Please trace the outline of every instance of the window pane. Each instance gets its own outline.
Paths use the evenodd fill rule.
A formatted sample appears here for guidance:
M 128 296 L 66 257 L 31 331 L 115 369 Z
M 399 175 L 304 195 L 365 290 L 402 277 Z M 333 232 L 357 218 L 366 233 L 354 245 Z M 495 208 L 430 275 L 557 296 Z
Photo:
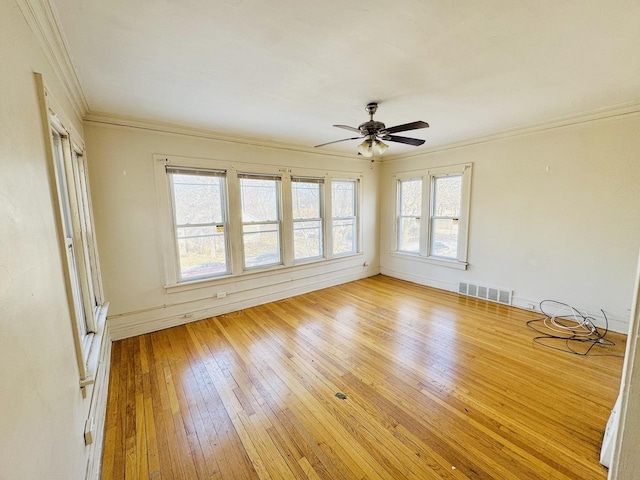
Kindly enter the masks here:
M 401 192 L 400 197 L 400 215 L 407 216 L 421 216 L 422 194 L 422 181 L 418 179 L 416 180 L 409 180 L 400 182 L 400 188 Z
M 67 238 L 73 238 L 72 218 L 69 195 L 62 142 L 60 135 L 54 131 L 52 133 L 54 145 L 55 166 L 57 175 L 58 190 L 59 196 L 59 200 L 62 211 L 62 217 L 64 232 L 64 236 Z
M 193 227 L 177 228 L 181 280 L 196 278 L 196 277 L 222 275 L 227 273 L 225 239 L 222 227 L 208 226 L 206 227 Z
M 332 181 L 332 217 L 355 217 L 355 189 L 356 181 Z
M 420 242 L 420 220 L 412 217 L 400 217 L 399 222 L 399 227 L 398 250 L 408 252 L 418 253 L 420 250 L 419 240 Z
M 461 208 L 462 178 L 461 174 L 456 176 L 438 177 L 434 178 L 434 207 L 433 212 L 436 217 L 440 216 L 459 217 Z
M 176 225 L 224 223 L 223 206 L 222 199 L 223 177 L 181 174 L 172 174 Z
M 455 259 L 457 256 L 458 232 L 458 220 L 448 219 L 435 219 L 433 222 L 433 240 L 431 248 L 431 255 L 436 256 Z
M 266 265 L 281 264 L 280 251 L 279 224 L 269 224 L 255 225 L 243 225 L 243 238 L 245 261 L 245 267 L 248 268 Z
M 316 219 L 321 218 L 320 196 L 321 192 L 322 184 L 318 183 L 309 183 L 301 181 L 292 181 L 292 206 L 294 219 Z
M 279 220 L 278 197 L 278 180 L 274 179 L 265 179 L 241 178 L 240 181 L 242 205 L 242 220 L 244 223 L 255 222 L 262 222 L 275 221 Z
M 355 253 L 355 238 L 354 234 L 355 230 L 355 219 L 333 220 L 333 254 Z
M 299 260 L 309 258 L 322 257 L 322 221 L 308 221 L 306 222 L 294 222 L 294 259 Z

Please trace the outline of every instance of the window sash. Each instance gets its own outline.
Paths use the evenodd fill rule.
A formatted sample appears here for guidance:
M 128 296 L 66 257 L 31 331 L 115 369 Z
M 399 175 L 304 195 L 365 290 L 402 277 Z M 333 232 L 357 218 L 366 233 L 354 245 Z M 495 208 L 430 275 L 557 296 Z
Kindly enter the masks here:
M 244 258 L 244 269 L 247 270 L 281 264 L 282 262 L 281 239 L 279 223 L 270 222 L 265 224 L 254 223 L 243 226 L 242 238 Z M 268 243 L 266 247 L 263 245 L 259 245 L 253 250 L 257 250 L 255 254 L 247 258 L 247 253 L 250 249 L 250 244 L 251 238 L 256 236 L 263 237 L 275 237 L 274 248 L 270 250 Z M 271 229 L 252 231 L 245 231 L 245 226 L 253 227 L 263 225 L 277 227 Z
M 293 248 L 293 262 L 307 261 L 324 257 L 324 243 L 325 222 L 324 218 L 325 204 L 324 186 L 325 182 L 324 178 L 320 177 L 315 177 L 291 176 L 292 218 Z M 293 205 L 296 188 L 295 183 L 310 184 L 317 185 L 317 217 L 309 217 L 295 216 L 297 209 Z M 302 245 L 298 243 L 303 231 L 312 231 L 317 230 L 315 241 L 312 239 L 306 238 L 306 245 Z M 316 224 L 317 227 L 300 228 L 300 224 Z
M 420 236 L 421 220 L 421 216 L 409 216 L 405 215 L 403 216 L 398 216 L 397 227 L 398 234 L 397 237 L 398 251 L 409 253 L 420 253 L 421 235 Z M 417 224 L 418 232 L 417 241 L 414 248 L 408 248 L 413 242 L 405 241 L 403 237 L 404 227 L 412 220 Z
M 422 190 L 423 181 L 421 177 L 414 178 L 398 179 L 397 184 L 397 198 L 396 243 L 398 251 L 409 253 L 420 253 L 422 236 L 421 231 L 422 203 L 423 199 Z M 402 213 L 406 211 L 404 200 L 405 186 L 410 182 L 414 183 L 418 182 L 420 190 L 419 205 L 419 213 L 415 214 Z M 414 248 L 408 248 L 409 242 L 405 242 L 404 235 L 405 231 L 403 227 L 408 224 L 410 220 L 414 220 L 417 224 L 418 231 L 417 240 Z
M 357 228 L 356 218 L 335 218 L 332 223 L 332 238 L 333 256 L 340 256 L 358 253 L 357 252 L 356 242 Z M 339 238 L 342 236 L 347 236 L 346 241 Z
M 212 278 L 228 275 L 230 271 L 230 264 L 226 192 L 226 171 L 194 168 L 177 167 L 166 165 L 165 170 L 168 176 L 171 199 L 175 262 L 176 262 L 178 282 L 188 282 L 199 279 Z M 219 202 L 220 221 L 189 223 L 177 223 L 177 204 L 175 175 L 201 177 L 213 177 L 218 178 Z M 186 254 L 183 258 L 182 251 L 189 251 L 190 244 L 192 249 L 200 249 L 204 252 L 208 252 L 209 258 L 202 258 L 198 264 L 186 265 L 192 260 L 187 261 Z M 187 235 L 188 229 L 201 230 L 200 234 Z M 206 229 L 211 229 L 211 233 L 206 233 Z M 210 199 L 215 202 L 215 195 Z M 222 242 L 218 241 L 221 236 Z M 221 249 L 222 255 L 218 253 Z M 212 250 L 215 254 L 211 255 Z M 206 257 L 207 253 L 202 256 Z
M 460 258 L 459 225 L 459 220 L 462 213 L 461 209 L 463 193 L 462 188 L 463 176 L 460 172 L 455 174 L 437 175 L 431 175 L 431 187 L 430 208 L 429 231 L 430 231 L 428 248 L 429 256 L 454 260 Z M 459 178 L 461 185 L 458 201 L 458 215 L 440 215 L 436 213 L 436 209 L 439 203 L 438 200 L 439 190 L 438 186 L 440 180 L 450 178 Z M 438 239 L 438 225 L 443 223 L 443 220 L 451 220 L 451 225 L 450 230 L 449 239 Z M 453 227 L 455 227 L 455 233 L 453 233 Z
M 282 227 L 282 176 L 278 174 L 246 173 L 238 173 L 238 186 L 241 198 L 240 213 L 242 220 L 242 251 L 243 269 L 248 270 L 282 264 L 283 256 Z M 242 180 L 257 180 L 274 182 L 274 188 L 275 192 L 273 210 L 276 218 L 267 218 L 259 220 L 245 221 L 245 195 L 244 188 L 250 187 L 244 185 Z M 266 238 L 266 242 L 258 245 L 251 245 L 250 239 L 257 236 Z M 262 231 L 245 231 L 246 227 L 262 227 L 260 226 L 275 227 Z M 270 242 L 275 241 L 274 248 L 270 248 Z M 269 238 L 273 233 L 274 239 Z
M 331 252 L 333 257 L 349 255 L 357 253 L 359 248 L 359 212 L 358 206 L 359 184 L 358 180 L 350 179 L 332 179 L 331 184 L 331 203 L 332 207 L 331 218 Z M 349 200 L 349 205 L 350 215 L 344 215 L 337 211 L 336 204 L 336 192 L 340 192 L 335 187 L 340 184 L 349 184 L 353 187 L 347 190 L 340 190 L 342 192 L 351 191 L 351 197 Z M 343 227 L 349 225 L 351 228 L 351 233 L 350 242 L 346 243 L 347 247 L 344 247 L 345 244 L 344 239 L 340 239 L 338 234 L 343 235 L 344 233 L 343 228 L 339 229 L 338 227 Z
M 316 219 L 310 219 L 294 220 L 293 225 L 294 243 L 293 248 L 294 252 L 294 261 L 298 261 L 323 258 L 324 254 L 324 243 L 323 236 L 324 232 L 323 223 L 324 225 L 323 219 L 318 218 Z M 304 246 L 298 244 L 296 240 L 297 240 L 296 232 L 301 233 L 306 231 L 317 232 L 315 235 L 315 240 L 307 241 L 306 244 L 306 251 L 308 252 L 313 249 L 313 254 L 303 254 L 298 252 L 304 251 Z M 316 226 L 300 226 L 305 224 L 314 225 Z
M 86 159 L 82 152 L 74 151 L 75 163 L 77 167 L 77 176 L 76 180 L 80 194 L 79 198 L 81 205 L 81 227 L 83 244 L 85 245 L 85 258 L 87 274 L 91 280 L 89 283 L 93 309 L 94 310 L 92 318 L 94 322 L 91 330 L 94 331 L 97 327 L 95 323 L 104 302 L 102 286 L 102 282 L 99 270 L 99 261 L 97 251 L 97 243 L 93 228 L 93 217 Z

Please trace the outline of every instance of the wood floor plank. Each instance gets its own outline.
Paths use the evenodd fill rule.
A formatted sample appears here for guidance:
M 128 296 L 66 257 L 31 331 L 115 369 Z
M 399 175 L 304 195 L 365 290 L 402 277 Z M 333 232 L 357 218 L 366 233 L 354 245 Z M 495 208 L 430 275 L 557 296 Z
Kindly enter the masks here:
M 102 479 L 332 479 L 508 479 L 605 480 L 608 471 L 598 463 L 602 435 L 619 386 L 623 359 L 611 356 L 576 356 L 536 345 L 526 323 L 536 313 L 444 292 L 381 275 L 115 343 L 112 358 L 102 469 Z M 623 355 L 625 336 L 609 333 L 616 347 L 597 348 L 597 353 Z

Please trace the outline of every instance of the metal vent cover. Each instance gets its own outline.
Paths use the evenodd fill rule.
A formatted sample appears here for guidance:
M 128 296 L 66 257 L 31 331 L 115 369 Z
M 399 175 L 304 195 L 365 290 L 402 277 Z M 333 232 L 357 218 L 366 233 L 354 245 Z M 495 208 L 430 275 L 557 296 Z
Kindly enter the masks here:
M 458 287 L 458 293 L 465 295 L 507 305 L 512 305 L 512 290 L 508 290 L 499 288 L 465 282 L 459 282 Z

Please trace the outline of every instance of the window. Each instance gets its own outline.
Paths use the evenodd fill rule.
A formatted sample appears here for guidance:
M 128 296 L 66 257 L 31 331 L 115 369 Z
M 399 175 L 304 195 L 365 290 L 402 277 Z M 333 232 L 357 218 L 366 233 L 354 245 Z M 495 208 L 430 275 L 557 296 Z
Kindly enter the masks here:
M 433 176 L 432 181 L 432 196 L 430 222 L 430 244 L 429 251 L 431 255 L 451 259 L 456 259 L 458 255 L 459 222 L 461 211 L 462 189 L 462 174 L 456 174 L 447 176 Z
M 167 167 L 172 196 L 174 220 L 174 232 L 176 240 L 180 281 L 185 281 L 205 277 L 229 274 L 226 210 L 225 201 L 225 178 L 226 172 L 222 171 L 190 169 Z
M 102 281 L 98 267 L 99 263 L 97 252 L 97 243 L 94 232 L 93 226 L 92 209 L 90 197 L 90 188 L 88 183 L 88 179 L 86 159 L 80 150 L 74 148 L 72 155 L 73 163 L 76 167 L 75 179 L 79 212 L 79 224 L 83 245 L 84 260 L 87 270 L 88 277 L 87 281 L 89 301 L 93 310 L 93 319 L 97 319 L 100 311 L 104 302 L 102 295 Z
M 233 163 L 208 159 L 154 155 L 158 204 L 160 212 L 165 279 L 167 292 L 177 292 L 200 287 L 209 281 L 229 282 L 235 276 L 253 274 L 279 268 L 304 268 L 304 265 L 359 254 L 359 200 L 360 179 L 355 175 L 297 168 L 292 172 L 289 168 L 267 165 Z
M 407 253 L 452 266 L 466 269 L 470 187 L 472 164 L 435 168 L 421 175 L 411 174 L 400 174 L 395 176 L 397 181 L 396 248 L 397 253 Z M 420 222 L 424 215 L 428 215 L 427 221 Z
M 419 253 L 420 249 L 420 225 L 422 202 L 422 179 L 417 179 L 399 180 L 398 185 L 398 203 L 399 207 L 397 231 L 398 233 L 398 250 L 404 252 Z
M 63 138 L 55 129 L 51 131 L 52 136 L 55 170 L 62 221 L 62 230 L 66 250 L 67 266 L 69 272 L 71 292 L 77 324 L 83 347 L 82 351 L 84 361 L 87 361 L 88 351 L 86 347 L 90 340 L 90 334 L 95 331 L 91 316 L 87 315 L 86 300 L 83 296 L 80 274 L 78 267 L 78 254 L 72 221 L 71 192 L 71 186 L 67 174 L 67 166 L 65 162 L 65 147 L 69 147 L 68 140 Z
M 353 180 L 332 180 L 332 251 L 333 255 L 342 255 L 357 253 L 357 181 Z
M 324 178 L 292 177 L 291 186 L 293 227 L 294 261 L 323 258 L 323 232 Z
M 59 208 L 59 218 L 61 246 L 66 263 L 65 280 L 71 316 L 74 323 L 74 338 L 80 375 L 80 386 L 84 387 L 94 382 L 106 316 L 107 306 L 104 301 L 94 232 L 86 163 L 81 148 L 73 143 L 69 134 L 55 114 L 49 117 L 51 146 L 56 198 Z
M 281 264 L 281 254 L 280 177 L 266 175 L 244 174 L 238 174 L 240 185 L 242 212 L 244 267 L 248 268 L 259 267 L 269 265 Z

